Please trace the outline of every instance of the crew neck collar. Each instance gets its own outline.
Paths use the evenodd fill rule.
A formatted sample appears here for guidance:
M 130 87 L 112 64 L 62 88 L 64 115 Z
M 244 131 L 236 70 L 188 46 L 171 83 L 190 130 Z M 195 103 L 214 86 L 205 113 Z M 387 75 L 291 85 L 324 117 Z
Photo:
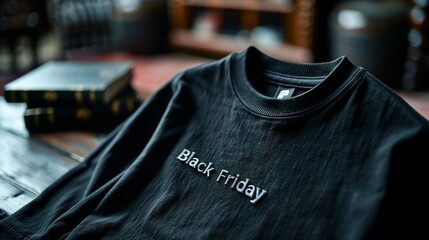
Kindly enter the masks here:
M 232 86 L 236 95 L 245 108 L 251 112 L 262 117 L 273 118 L 290 118 L 300 116 L 316 110 L 331 102 L 340 96 L 351 87 L 351 84 L 358 81 L 352 81 L 357 78 L 362 69 L 354 65 L 344 56 L 338 58 L 330 62 L 314 63 L 299 63 L 283 61 L 267 55 L 260 51 L 256 48 L 251 46 L 239 52 L 232 54 L 231 58 L 230 75 Z M 275 82 L 282 84 L 291 84 L 291 78 L 293 83 L 302 86 L 314 85 L 307 91 L 287 99 L 278 99 L 264 95 L 255 88 L 250 75 L 259 72 L 271 75 L 275 77 Z M 258 81 L 263 81 L 268 82 L 268 79 L 258 79 Z

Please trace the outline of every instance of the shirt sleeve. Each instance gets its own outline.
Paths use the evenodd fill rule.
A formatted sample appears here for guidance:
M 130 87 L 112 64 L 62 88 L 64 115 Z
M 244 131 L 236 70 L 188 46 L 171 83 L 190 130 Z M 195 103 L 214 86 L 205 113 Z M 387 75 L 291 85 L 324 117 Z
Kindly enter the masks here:
M 82 218 L 95 209 L 97 205 L 121 177 L 126 170 L 143 151 L 155 132 L 174 94 L 174 85 L 176 76 L 151 96 L 127 119 L 104 139 L 86 158 L 83 163 L 79 164 L 51 185 L 34 200 L 13 214 L 0 221 L 0 239 L 21 239 L 31 234 L 36 234 L 50 228 L 50 225 L 58 218 L 70 215 L 77 219 L 70 219 L 71 222 L 79 221 L 78 216 Z M 79 208 L 79 214 L 67 214 Z
M 429 132 L 428 123 L 414 127 L 398 136 L 397 141 L 392 141 L 396 145 L 390 148 L 390 162 L 386 177 L 385 194 L 379 209 L 376 211 L 377 215 L 370 231 L 366 239 L 386 239 L 393 238 L 416 239 L 421 237 L 427 235 L 427 230 L 423 223 L 426 215 L 423 210 L 427 205 L 427 183 L 428 181 L 425 164 L 428 158 L 427 150 L 429 142 Z

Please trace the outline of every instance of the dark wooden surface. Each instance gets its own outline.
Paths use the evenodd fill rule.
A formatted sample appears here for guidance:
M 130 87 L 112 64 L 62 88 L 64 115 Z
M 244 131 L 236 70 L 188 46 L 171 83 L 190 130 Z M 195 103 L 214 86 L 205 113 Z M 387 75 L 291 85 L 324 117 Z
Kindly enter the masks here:
M 23 113 L 25 109 L 25 104 L 17 103 L 8 103 L 0 96 L 0 207 L 1 215 L 11 214 L 36 197 L 49 185 L 76 165 L 92 150 L 103 136 L 85 132 L 72 132 L 50 133 L 31 135 L 26 131 L 23 119 Z

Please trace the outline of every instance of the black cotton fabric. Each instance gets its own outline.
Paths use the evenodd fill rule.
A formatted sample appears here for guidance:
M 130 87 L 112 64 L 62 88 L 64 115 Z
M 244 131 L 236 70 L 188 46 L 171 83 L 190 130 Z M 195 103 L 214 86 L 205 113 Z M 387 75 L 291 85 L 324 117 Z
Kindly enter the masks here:
M 37 198 L 14 214 L 0 221 L 0 239 L 384 239 L 427 235 L 420 218 L 426 216 L 427 173 L 423 165 L 428 160 L 429 134 L 429 123 L 393 91 L 361 67 L 355 66 L 344 56 L 331 62 L 302 64 L 282 61 L 266 55 L 252 46 L 224 58 L 183 71 L 148 99 L 141 107 L 90 154 L 86 160 L 52 185 Z

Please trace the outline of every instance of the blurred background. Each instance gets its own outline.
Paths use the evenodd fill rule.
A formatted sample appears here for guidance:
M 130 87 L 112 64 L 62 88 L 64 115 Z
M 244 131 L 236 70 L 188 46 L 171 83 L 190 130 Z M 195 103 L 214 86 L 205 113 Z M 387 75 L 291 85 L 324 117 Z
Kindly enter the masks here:
M 0 81 L 7 82 L 43 63 L 52 59 L 68 59 L 75 55 L 89 54 L 93 55 L 112 52 L 126 52 L 132 54 L 146 56 L 180 52 L 208 58 L 218 58 L 252 45 L 272 56 L 289 61 L 302 62 L 313 62 L 328 61 L 343 55 L 347 56 L 354 64 L 362 66 L 393 88 L 410 91 L 426 90 L 429 86 L 428 37 L 428 0 L 333 0 L 329 1 L 303 0 L 0 0 Z

